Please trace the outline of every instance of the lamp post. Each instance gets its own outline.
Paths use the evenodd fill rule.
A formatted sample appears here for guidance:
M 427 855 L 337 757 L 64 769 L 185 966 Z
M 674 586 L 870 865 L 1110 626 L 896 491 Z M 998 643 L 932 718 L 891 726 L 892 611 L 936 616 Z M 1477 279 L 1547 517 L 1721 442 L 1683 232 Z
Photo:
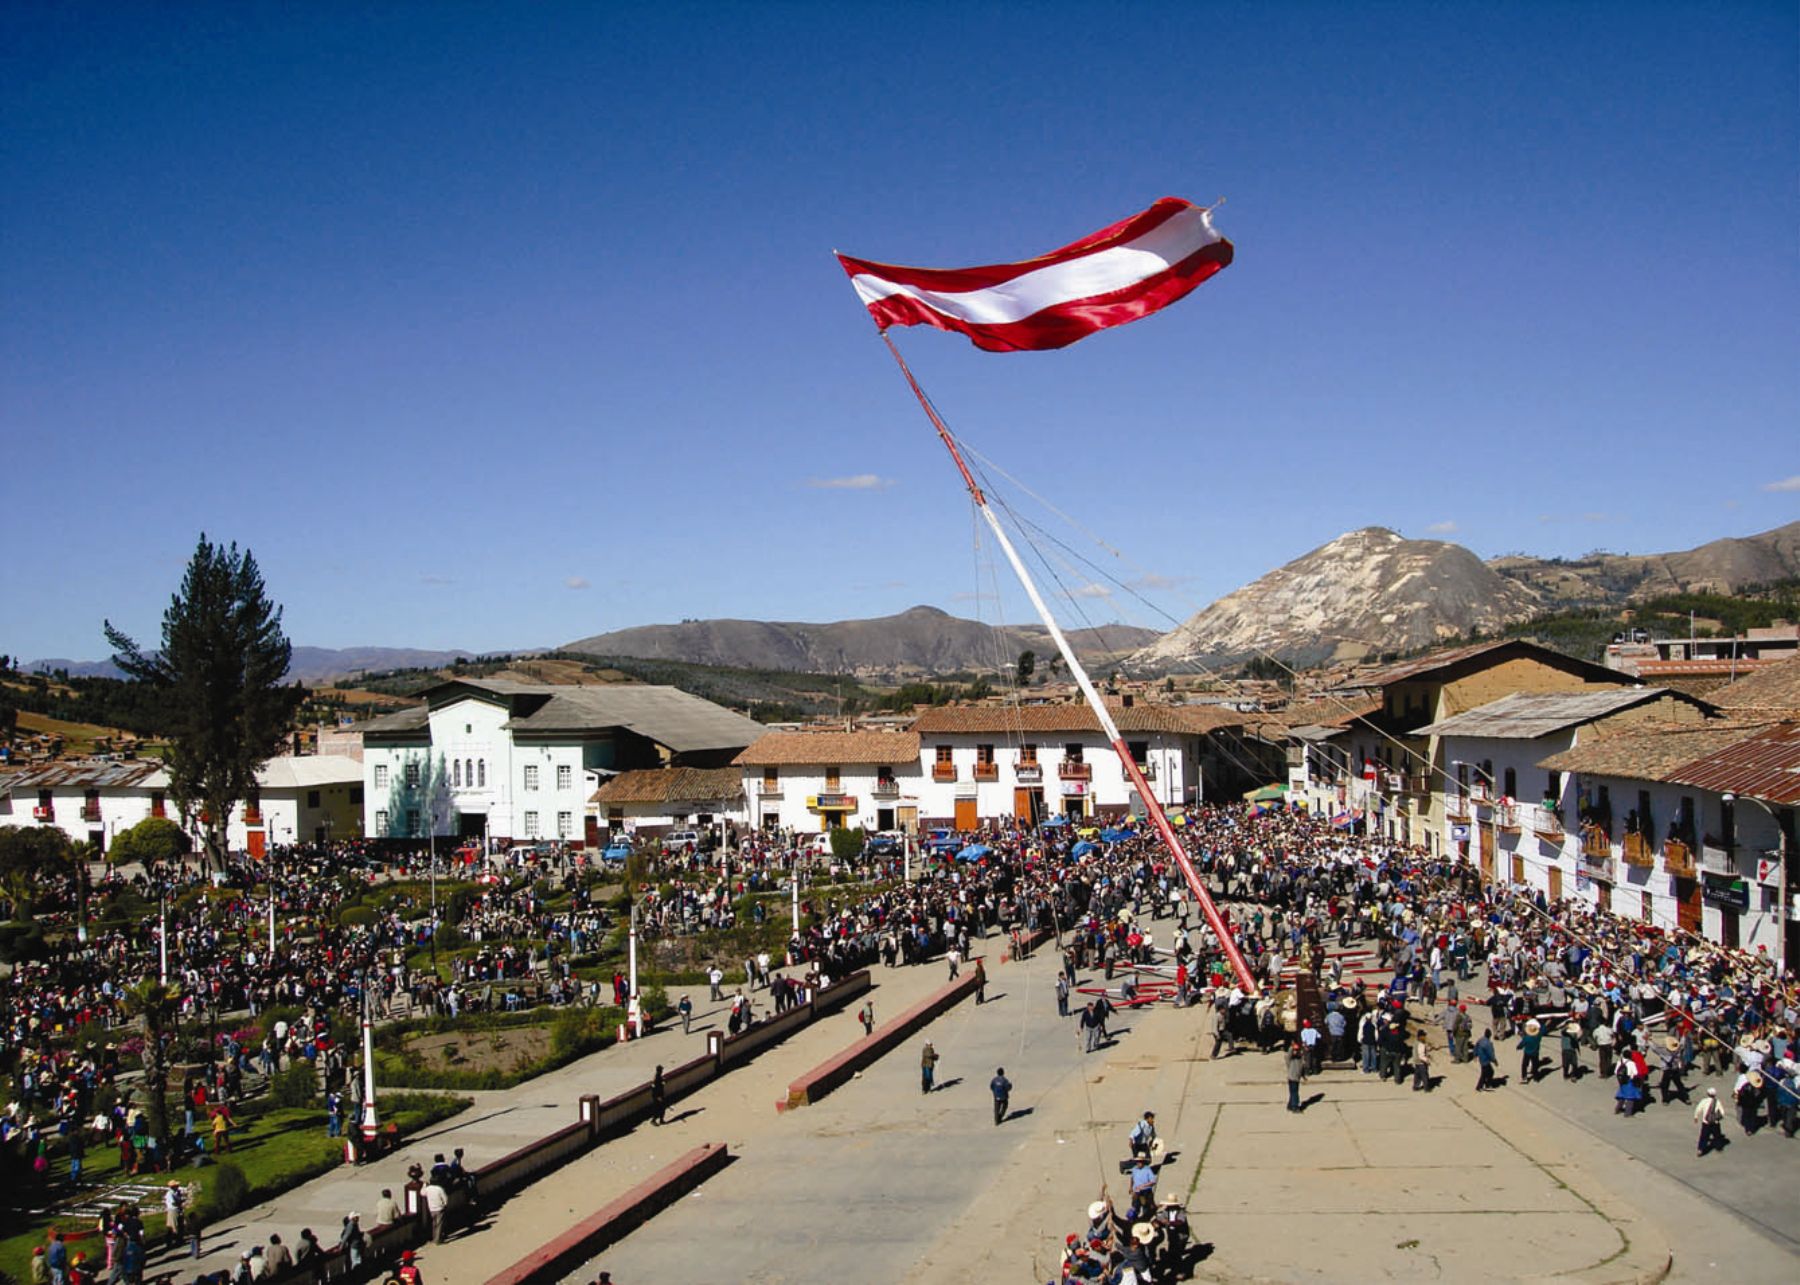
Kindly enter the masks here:
M 628 943 L 628 993 L 627 1020 L 633 1039 L 641 1035 L 641 1009 L 638 985 L 638 903 L 634 897 L 631 904 Z
M 159 942 L 159 982 L 166 987 L 168 980 L 168 963 L 166 909 L 166 883 L 159 880 L 158 890 L 159 898 L 158 906 L 159 910 L 158 930 Z
M 800 930 L 799 890 L 800 866 L 798 858 L 796 858 L 791 880 L 792 900 L 792 931 L 794 936 L 798 937 Z
M 361 969 L 359 975 L 363 1064 L 363 1097 L 361 1131 L 365 1144 L 373 1144 L 378 1134 L 375 1082 L 373 1063 L 372 1021 L 366 969 Z

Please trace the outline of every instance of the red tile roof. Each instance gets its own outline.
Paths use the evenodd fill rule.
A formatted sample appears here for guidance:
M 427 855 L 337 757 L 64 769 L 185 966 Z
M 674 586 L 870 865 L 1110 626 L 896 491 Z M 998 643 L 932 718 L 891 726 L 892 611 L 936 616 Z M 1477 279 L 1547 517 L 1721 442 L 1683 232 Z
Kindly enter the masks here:
M 736 767 L 705 769 L 687 767 L 625 771 L 608 781 L 597 790 L 590 801 L 606 804 L 679 802 L 709 802 L 738 799 L 744 794 L 742 772 Z
M 1708 755 L 1699 757 L 1674 769 L 1667 777 L 1668 781 L 1720 793 L 1729 792 L 1779 805 L 1800 804 L 1800 723 L 1788 722 L 1775 725 Z
M 762 735 L 732 761 L 737 767 L 790 766 L 898 765 L 918 762 L 920 739 L 914 732 L 869 731 L 777 731 Z
M 992 704 L 943 706 L 922 711 L 913 728 L 920 735 L 945 734 L 993 734 L 998 736 L 1058 733 L 1100 733 L 1099 721 L 1084 702 L 1049 705 L 1019 706 Z M 1199 735 L 1224 727 L 1244 725 L 1250 716 L 1218 706 L 1145 704 L 1135 702 L 1130 706 L 1109 702 L 1108 708 L 1121 732 L 1153 732 Z

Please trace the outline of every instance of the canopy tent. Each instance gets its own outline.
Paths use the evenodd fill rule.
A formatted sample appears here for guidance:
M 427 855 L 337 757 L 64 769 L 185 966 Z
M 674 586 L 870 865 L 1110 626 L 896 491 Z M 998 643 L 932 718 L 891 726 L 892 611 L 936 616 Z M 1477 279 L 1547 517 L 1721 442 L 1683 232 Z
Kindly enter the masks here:
M 1075 845 L 1071 851 L 1071 855 L 1078 858 L 1096 850 L 1099 846 L 1090 840 L 1083 840 Z
M 1102 830 L 1100 838 L 1107 843 L 1119 842 L 1134 837 L 1134 832 L 1128 829 L 1117 827 L 1109 827 Z
M 1242 796 L 1245 801 L 1256 803 L 1283 801 L 1288 791 L 1288 787 L 1284 784 L 1277 784 L 1273 783 L 1247 792 Z
M 956 854 L 957 859 L 963 861 L 976 861 L 990 854 L 990 850 L 986 845 L 972 844 L 961 848 Z
M 1045 830 L 1069 826 L 1069 821 L 1065 816 L 1057 815 L 1045 819 L 1041 824 L 1040 828 Z

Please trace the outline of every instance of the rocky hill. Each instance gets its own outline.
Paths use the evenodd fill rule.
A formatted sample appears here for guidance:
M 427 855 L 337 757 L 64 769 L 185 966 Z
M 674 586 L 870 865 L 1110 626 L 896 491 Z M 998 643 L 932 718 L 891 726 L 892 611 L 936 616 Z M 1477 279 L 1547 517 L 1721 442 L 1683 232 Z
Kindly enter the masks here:
M 961 671 L 992 671 L 1030 649 L 1045 663 L 1054 647 L 1041 627 L 1015 627 L 997 637 L 993 626 L 953 616 L 934 607 L 920 606 L 884 618 L 818 623 L 717 619 L 628 628 L 567 643 L 561 651 L 758 669 L 848 673 L 863 676 L 941 675 Z M 1111 658 L 1131 651 L 1158 637 L 1154 631 L 1121 625 L 1069 632 L 1070 641 L 1084 658 Z
M 1715 540 L 1691 550 L 1664 554 L 1636 555 L 1599 554 L 1572 560 L 1512 556 L 1492 560 L 1489 565 L 1501 574 L 1533 590 L 1549 607 L 1623 604 L 1658 595 L 1687 592 L 1734 594 L 1750 585 L 1765 584 L 1800 577 L 1800 521 L 1753 536 Z
M 1386 528 L 1372 527 L 1345 534 L 1221 598 L 1130 659 L 1130 668 L 1158 673 L 1200 661 L 1208 665 L 1238 661 L 1263 650 L 1294 664 L 1309 664 L 1419 646 L 1528 617 L 1539 611 L 1537 593 L 1491 569 L 1465 547 L 1441 541 L 1409 540 Z

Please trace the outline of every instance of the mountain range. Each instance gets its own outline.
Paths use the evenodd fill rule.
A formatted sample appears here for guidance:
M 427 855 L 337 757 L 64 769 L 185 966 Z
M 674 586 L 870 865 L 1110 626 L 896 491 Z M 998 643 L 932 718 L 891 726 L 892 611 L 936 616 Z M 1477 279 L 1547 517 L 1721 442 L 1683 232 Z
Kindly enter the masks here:
M 1651 596 L 1683 592 L 1737 593 L 1746 587 L 1800 577 L 1800 521 L 1755 536 L 1715 540 L 1692 550 L 1652 555 L 1591 554 L 1578 560 L 1505 555 L 1485 562 L 1462 545 L 1439 540 L 1411 540 L 1385 528 L 1369 527 L 1340 536 L 1215 601 L 1167 634 L 1122 624 L 1070 631 L 1070 640 L 1086 663 L 1120 663 L 1137 672 L 1162 673 L 1191 663 L 1224 664 L 1266 652 L 1295 665 L 1405 650 L 1573 607 L 1622 606 Z M 883 618 L 818 623 L 717 619 L 635 627 L 587 636 L 556 650 L 584 654 L 893 680 L 996 669 L 1031 649 L 1045 669 L 1055 650 L 1042 627 L 1020 624 L 1001 630 L 926 605 Z M 444 667 L 474 652 L 387 647 L 324 648 L 294 646 L 290 677 L 310 685 L 361 671 Z M 119 676 L 111 663 L 51 659 L 31 662 L 25 669 Z

